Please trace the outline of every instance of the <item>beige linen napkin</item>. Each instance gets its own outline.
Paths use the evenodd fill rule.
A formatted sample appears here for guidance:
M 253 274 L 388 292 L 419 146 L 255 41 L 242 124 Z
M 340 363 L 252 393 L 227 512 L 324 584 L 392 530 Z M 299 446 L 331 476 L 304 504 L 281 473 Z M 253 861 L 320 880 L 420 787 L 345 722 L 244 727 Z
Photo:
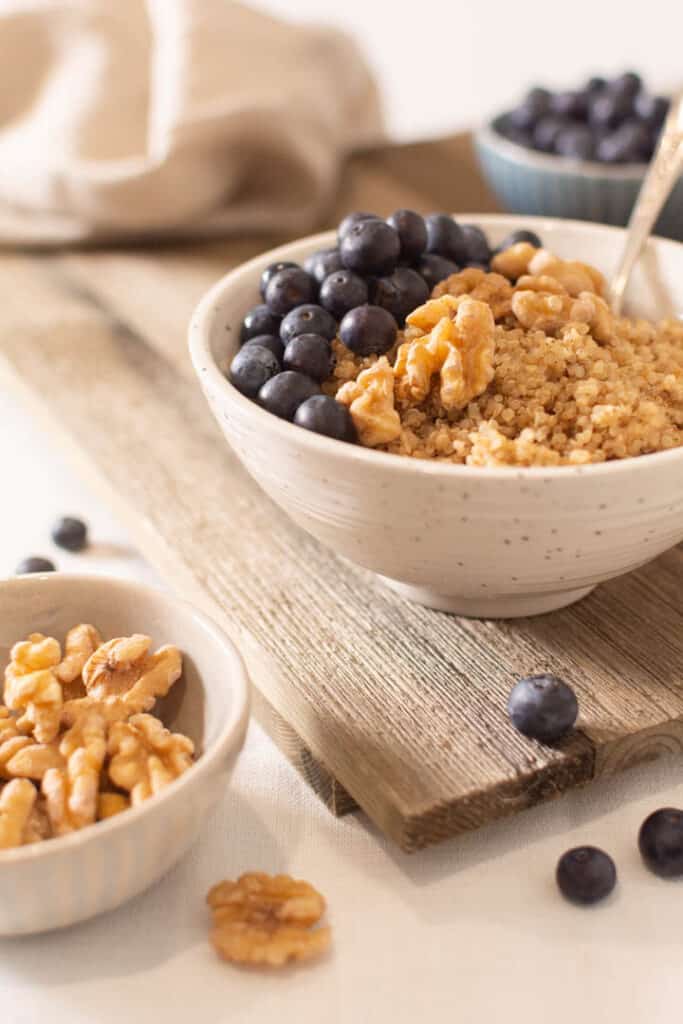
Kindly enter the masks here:
M 231 0 L 0 0 L 0 242 L 48 245 L 149 236 L 206 235 L 257 230 L 301 232 L 313 226 L 333 194 L 341 157 L 351 148 L 378 139 L 382 121 L 376 87 L 354 42 L 332 29 L 284 23 Z

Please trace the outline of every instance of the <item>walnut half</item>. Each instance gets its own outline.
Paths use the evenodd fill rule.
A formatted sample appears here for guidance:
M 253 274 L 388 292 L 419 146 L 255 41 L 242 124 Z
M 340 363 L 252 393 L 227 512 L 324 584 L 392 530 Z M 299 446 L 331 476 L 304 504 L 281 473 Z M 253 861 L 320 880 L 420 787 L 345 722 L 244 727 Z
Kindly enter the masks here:
M 325 911 L 325 900 L 310 884 L 285 875 L 271 876 L 256 871 L 242 875 L 237 881 L 224 881 L 211 888 L 206 900 L 213 912 L 213 927 L 210 938 L 215 950 L 222 958 L 236 963 L 281 966 L 290 960 L 307 960 L 324 952 L 330 944 L 331 933 L 328 927 L 313 929 Z

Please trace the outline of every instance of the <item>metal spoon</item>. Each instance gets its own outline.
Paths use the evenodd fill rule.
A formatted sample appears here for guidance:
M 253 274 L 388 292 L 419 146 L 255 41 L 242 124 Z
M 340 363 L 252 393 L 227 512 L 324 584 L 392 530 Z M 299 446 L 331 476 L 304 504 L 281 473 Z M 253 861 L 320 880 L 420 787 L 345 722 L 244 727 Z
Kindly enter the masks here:
M 675 183 L 683 171 L 683 91 L 673 99 L 661 135 L 659 143 L 640 190 L 628 224 L 626 241 L 620 262 L 612 282 L 611 290 L 612 308 L 618 316 L 621 312 L 625 290 L 633 268 Z

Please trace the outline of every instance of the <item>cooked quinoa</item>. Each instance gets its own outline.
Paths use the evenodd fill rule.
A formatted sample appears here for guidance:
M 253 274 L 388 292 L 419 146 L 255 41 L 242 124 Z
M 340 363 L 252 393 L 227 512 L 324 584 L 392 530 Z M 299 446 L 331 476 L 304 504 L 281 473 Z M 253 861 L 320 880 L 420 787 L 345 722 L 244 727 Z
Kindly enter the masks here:
M 393 349 L 384 356 L 357 357 L 336 340 L 333 344 L 337 364 L 324 389 L 349 405 L 363 443 L 363 409 L 352 400 L 362 392 L 362 371 L 382 367 L 385 389 L 393 374 L 393 406 L 387 440 L 372 447 L 389 453 L 477 466 L 557 466 L 600 462 L 664 450 L 683 444 L 683 322 L 667 320 L 657 324 L 613 316 L 602 296 L 602 276 L 591 267 L 562 260 L 527 245 L 527 251 L 501 253 L 490 274 L 469 268 L 435 287 L 432 300 L 451 296 L 452 307 L 446 311 L 431 301 L 410 316 Z M 484 380 L 479 363 L 473 382 L 489 381 L 479 394 L 460 388 L 465 400 L 456 408 L 444 398 L 447 345 L 460 349 L 455 358 L 466 385 L 469 361 L 476 356 L 488 370 Z M 437 359 L 434 332 L 453 326 L 444 322 L 447 315 L 454 323 L 465 300 L 471 309 L 485 303 L 491 311 L 487 338 L 458 336 L 456 324 Z M 405 372 L 406 361 L 415 367 L 417 358 L 423 359 L 422 380 Z M 388 410 L 381 408 L 380 424 Z

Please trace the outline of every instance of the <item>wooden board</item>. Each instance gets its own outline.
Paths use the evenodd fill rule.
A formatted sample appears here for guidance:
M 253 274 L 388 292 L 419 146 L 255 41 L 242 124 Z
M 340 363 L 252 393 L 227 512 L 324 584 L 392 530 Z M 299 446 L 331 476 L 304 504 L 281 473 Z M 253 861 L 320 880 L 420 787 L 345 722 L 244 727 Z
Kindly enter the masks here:
M 639 572 L 602 587 L 580 605 L 546 617 L 500 624 L 459 619 L 409 604 L 302 533 L 256 487 L 244 473 L 216 428 L 190 369 L 184 332 L 192 309 L 204 289 L 226 269 L 273 241 L 251 239 L 181 247 L 0 257 L 0 350 L 9 385 L 22 393 L 136 537 L 141 549 L 180 593 L 211 612 L 242 645 L 257 691 L 256 711 L 282 749 L 336 814 L 359 806 L 404 849 L 412 850 L 519 810 L 664 751 L 680 751 L 683 740 L 683 614 L 681 610 L 683 554 L 677 549 Z M 425 209 L 491 207 L 473 173 L 468 139 L 364 154 L 349 164 L 335 217 L 352 206 L 388 210 L 400 204 Z M 515 734 L 505 715 L 506 695 L 518 675 L 553 669 L 576 686 L 581 705 L 580 728 L 554 750 L 536 745 Z

